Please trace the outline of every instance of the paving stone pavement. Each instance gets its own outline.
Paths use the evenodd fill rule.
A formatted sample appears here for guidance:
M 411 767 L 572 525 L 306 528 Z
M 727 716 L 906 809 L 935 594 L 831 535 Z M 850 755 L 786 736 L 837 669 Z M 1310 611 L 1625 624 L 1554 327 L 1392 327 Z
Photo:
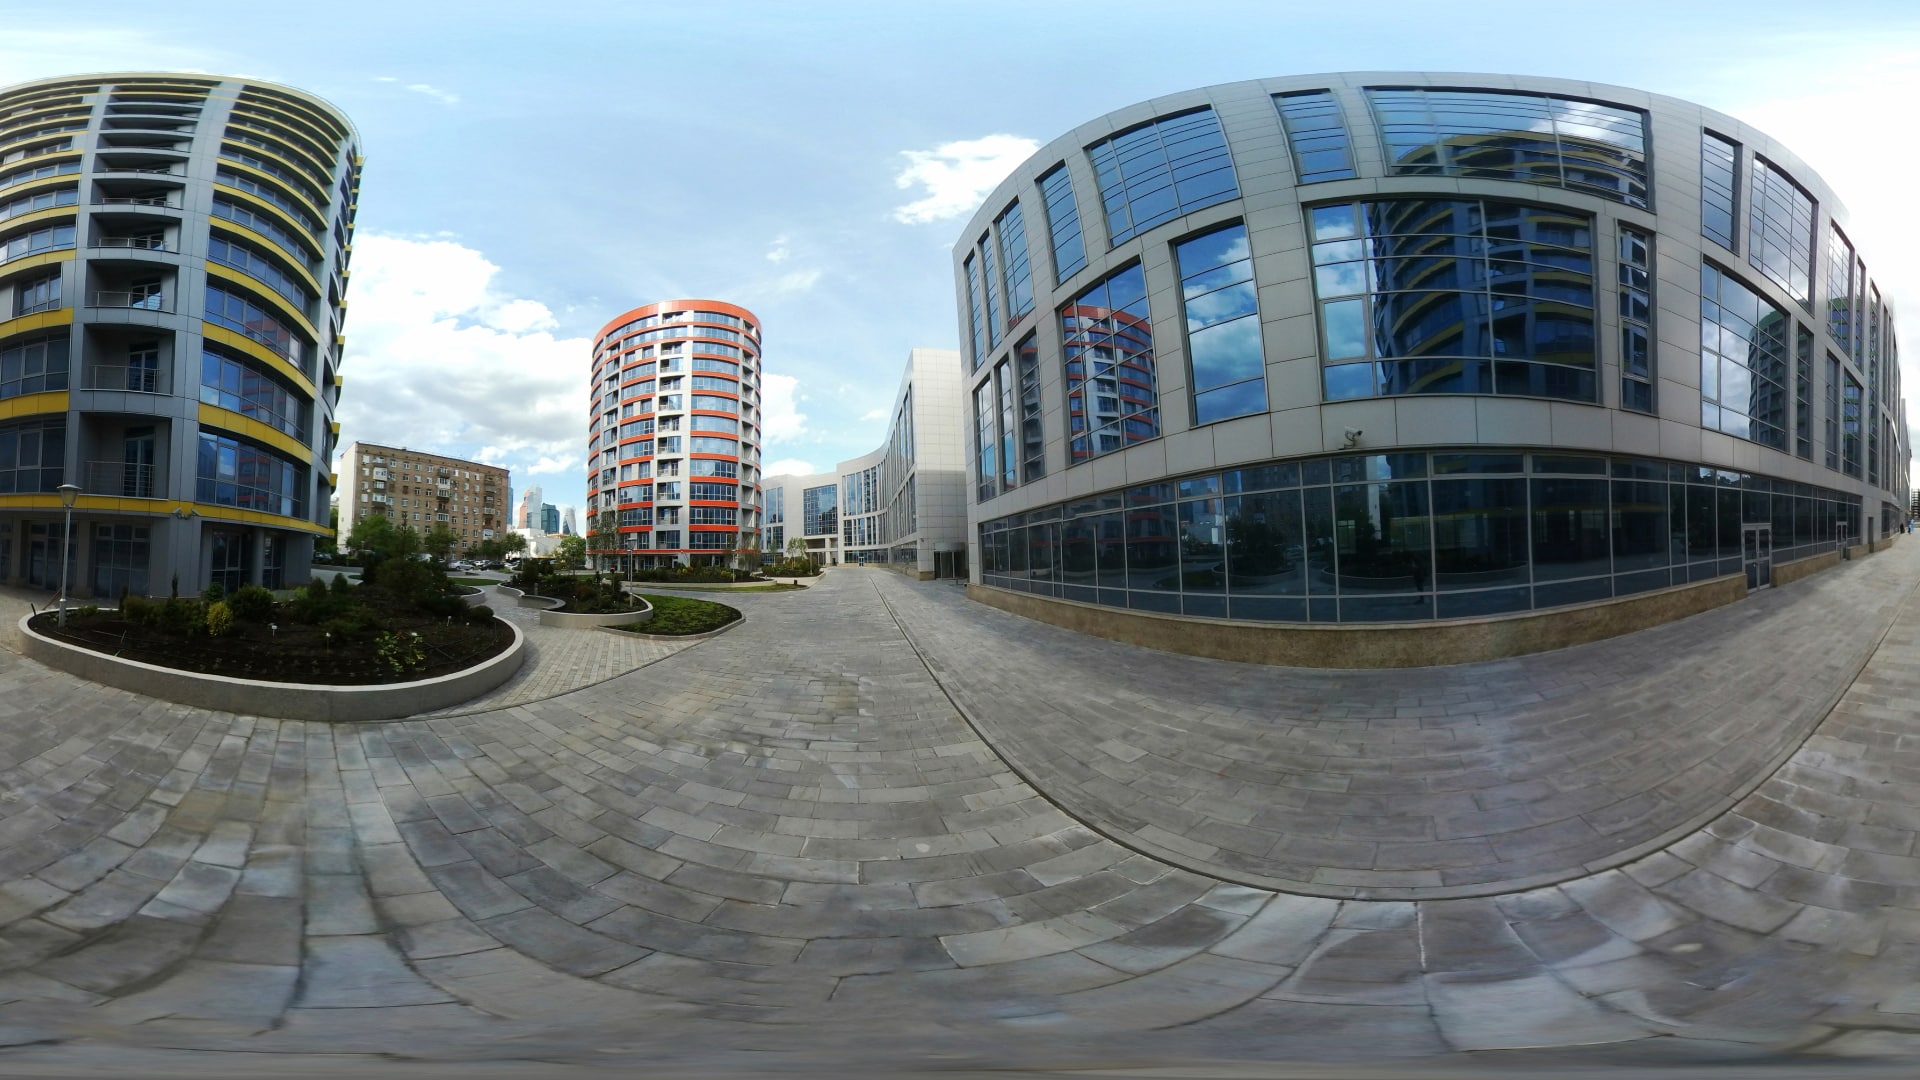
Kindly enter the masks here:
M 574 692 L 396 723 L 328 726 L 197 710 L 94 686 L 0 653 L 0 1046 L 0 1067 L 159 1061 L 191 1049 L 204 1076 L 339 1054 L 488 1071 L 609 1065 L 752 1074 L 769 1063 L 938 1062 L 943 1071 L 1117 1062 L 1434 1060 L 1536 1072 L 1550 1065 L 1909 1058 L 1920 1049 L 1920 723 L 1920 607 L 1909 601 L 1920 549 L 1909 545 L 1662 631 L 1517 662 L 1366 677 L 1216 664 L 1083 639 L 959 601 L 955 588 L 866 570 L 835 573 L 809 592 L 728 597 L 750 616 L 741 629 Z M 1393 899 L 1304 895 L 1245 884 L 1245 870 L 1119 829 L 1138 803 L 1043 755 L 1075 723 L 1108 760 L 1142 766 L 1122 787 L 1166 805 L 1216 800 L 1191 762 L 1250 746 L 1239 783 L 1295 788 L 1258 773 L 1319 738 L 1327 771 L 1352 780 L 1368 758 L 1436 762 L 1452 744 L 1470 794 L 1537 782 L 1522 807 L 1584 790 L 1624 755 L 1732 792 L 1783 745 L 1790 760 L 1708 825 L 1619 866 L 1487 897 Z M 1444 818 L 1438 806 L 1380 802 L 1335 816 Z M 1495 697 L 1519 695 L 1465 731 L 1443 709 Z M 1816 717 L 1823 677 L 1835 681 L 1838 707 Z M 1439 767 L 1400 773 L 1434 796 Z M 1414 701 L 1423 674 L 1447 701 Z M 1685 803 L 1685 785 L 1659 782 L 1662 799 Z M 1368 844 L 1451 843 L 1436 833 Z M 1797 648 L 1794 621 L 1827 648 Z M 1347 799 L 1393 798 L 1347 784 Z

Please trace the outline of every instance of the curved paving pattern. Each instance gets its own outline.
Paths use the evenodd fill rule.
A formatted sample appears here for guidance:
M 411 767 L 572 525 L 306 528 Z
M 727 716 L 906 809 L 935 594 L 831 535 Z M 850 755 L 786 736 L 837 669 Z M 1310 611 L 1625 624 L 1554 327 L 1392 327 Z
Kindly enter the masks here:
M 1802 743 L 1859 672 L 1920 578 L 1920 568 L 1906 549 L 1868 573 L 1829 574 L 1663 627 L 1578 648 L 1492 663 L 1366 672 L 1270 668 L 1186 657 L 1089 638 L 962 600 L 958 592 L 875 583 L 946 685 L 999 751 L 1073 815 L 1140 850 L 1207 873 L 1257 886 L 1338 897 L 1421 899 L 1509 892 L 1614 866 L 1671 842 L 1721 815 Z
M 963 666 L 981 613 L 953 602 L 951 587 L 845 570 L 808 593 L 739 596 L 750 623 L 638 671 L 561 695 L 490 710 L 355 727 L 273 721 L 184 708 L 75 682 L 10 655 L 0 661 L 0 1043 L 56 1042 L 75 1061 L 170 1049 L 538 1063 L 758 1066 L 771 1053 L 995 1065 L 1029 1062 L 1388 1057 L 1499 1050 L 1617 1061 L 1740 1060 L 1782 1053 L 1896 1056 L 1920 1051 L 1920 805 L 1920 727 L 1907 703 L 1920 688 L 1920 613 L 1909 603 L 1838 707 L 1779 771 L 1710 827 L 1618 868 L 1502 896 L 1410 902 L 1304 896 L 1258 889 L 1144 855 L 1090 830 L 1007 767 L 947 698 L 986 703 L 996 669 Z M 1904 547 L 1687 628 L 1690 646 L 1815 613 L 1816 602 L 1885 595 L 1920 571 L 1920 549 Z M 1033 684 L 1032 714 L 1059 713 L 1074 672 L 1106 653 L 1098 693 L 1146 707 L 1133 681 L 1153 654 L 1062 638 L 1053 681 Z M 1207 686 L 1220 669 L 1299 684 L 1307 675 L 1165 658 L 1190 669 L 1180 686 Z M 878 598 L 883 594 L 949 684 L 938 684 Z M 1728 693 L 1750 668 L 1730 664 L 1694 675 Z M 1029 625 L 1014 640 L 1039 656 L 1055 632 Z M 1517 686 L 1516 664 L 1486 665 L 1484 683 Z M 1596 673 L 1598 646 L 1556 655 Z M 1535 686 L 1560 731 L 1572 722 Z M 63 1060 L 43 1046 L 11 1060 Z

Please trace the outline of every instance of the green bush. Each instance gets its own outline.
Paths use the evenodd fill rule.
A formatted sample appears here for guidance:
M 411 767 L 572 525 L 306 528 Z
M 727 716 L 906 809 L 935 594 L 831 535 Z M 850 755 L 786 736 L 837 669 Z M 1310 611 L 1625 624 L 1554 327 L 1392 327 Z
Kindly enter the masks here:
M 319 624 L 321 630 L 340 640 L 358 640 L 384 629 L 384 622 L 377 613 L 367 608 L 356 606 L 327 618 Z
M 177 636 L 194 636 L 205 627 L 205 618 L 202 605 L 198 600 L 169 597 L 161 607 L 158 622 L 162 629 Z
M 218 580 L 209 583 L 203 592 L 202 599 L 203 603 L 210 604 L 222 601 L 225 597 L 224 587 Z
M 718 629 L 735 621 L 742 616 L 738 610 L 722 604 L 685 597 L 645 594 L 644 598 L 654 607 L 654 615 L 650 620 L 630 627 L 632 631 L 645 634 L 670 635 L 686 635 L 703 633 Z
M 762 570 L 767 577 L 809 577 L 818 575 L 819 569 L 810 559 L 800 558 L 796 559 L 788 559 L 769 565 Z
M 492 608 L 483 604 L 470 606 L 467 611 L 467 620 L 472 623 L 478 624 L 487 622 L 495 616 Z
M 136 625 L 152 625 L 158 616 L 158 609 L 156 605 L 142 596 L 128 595 L 122 599 L 121 612 L 123 620 Z
M 205 605 L 206 628 L 209 635 L 215 637 L 224 636 L 233 630 L 235 615 L 231 606 L 225 600 L 217 600 Z
M 330 590 L 333 595 L 343 597 L 350 595 L 354 587 L 345 574 L 336 573 L 333 577 Z
M 259 586 L 249 584 L 238 589 L 226 601 L 236 619 L 249 622 L 264 622 L 271 618 L 275 604 L 275 599 L 271 591 Z
M 73 610 L 73 615 L 82 618 L 86 618 L 97 616 L 100 610 L 98 606 L 94 604 L 87 604 L 79 607 Z

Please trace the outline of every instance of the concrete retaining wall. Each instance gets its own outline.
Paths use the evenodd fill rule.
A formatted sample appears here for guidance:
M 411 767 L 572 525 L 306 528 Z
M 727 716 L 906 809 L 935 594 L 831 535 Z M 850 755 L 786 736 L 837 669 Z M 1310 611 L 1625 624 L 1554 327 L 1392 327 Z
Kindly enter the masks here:
M 1007 611 L 1091 635 L 1172 652 L 1246 662 L 1320 668 L 1396 668 L 1466 663 L 1546 651 L 1620 635 L 1690 616 L 1746 597 L 1745 576 L 1730 575 L 1657 591 L 1544 611 L 1457 621 L 1384 624 L 1258 624 L 1130 611 L 973 584 L 967 586 L 968 597 Z
M 646 604 L 642 610 L 630 612 L 601 614 L 584 614 L 568 613 L 555 610 L 542 610 L 538 616 L 539 623 L 544 626 L 580 629 L 599 627 L 629 626 L 649 621 L 655 614 L 652 605 Z
M 525 660 L 525 638 L 509 621 L 514 640 L 506 651 L 468 670 L 425 680 L 396 684 L 337 686 L 259 681 L 176 670 L 113 656 L 46 638 L 28 627 L 29 615 L 19 622 L 22 655 L 52 667 L 99 683 L 172 702 L 242 714 L 321 722 L 353 722 L 395 719 L 464 703 L 501 685 L 518 672 Z
M 1789 584 L 1803 579 L 1822 570 L 1838 565 L 1840 561 L 1840 553 L 1836 550 L 1776 565 L 1772 569 L 1772 585 L 1779 586 Z

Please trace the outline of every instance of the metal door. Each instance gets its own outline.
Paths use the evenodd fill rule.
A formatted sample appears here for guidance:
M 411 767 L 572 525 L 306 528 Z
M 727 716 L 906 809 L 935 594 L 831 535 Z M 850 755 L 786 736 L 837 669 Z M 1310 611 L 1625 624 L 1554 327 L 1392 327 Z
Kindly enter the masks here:
M 1743 560 L 1749 591 L 1770 586 L 1772 555 L 1771 525 L 1743 525 Z

